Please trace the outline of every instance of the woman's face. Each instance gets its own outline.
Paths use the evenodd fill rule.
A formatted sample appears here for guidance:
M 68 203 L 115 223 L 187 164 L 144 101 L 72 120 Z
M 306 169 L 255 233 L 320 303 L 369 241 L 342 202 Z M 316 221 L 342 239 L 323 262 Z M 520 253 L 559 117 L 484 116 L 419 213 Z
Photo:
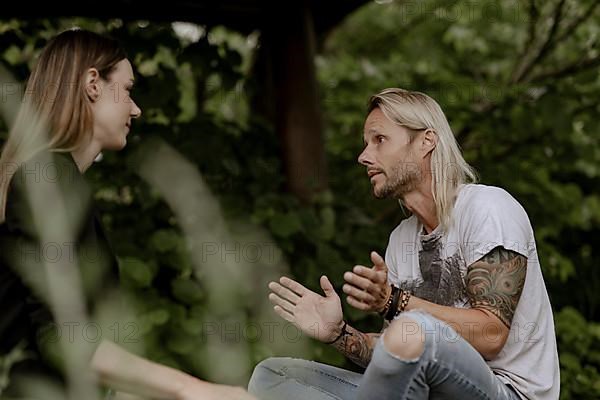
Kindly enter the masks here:
M 130 130 L 132 119 L 137 118 L 141 115 L 141 111 L 130 96 L 134 81 L 132 66 L 128 59 L 122 59 L 116 66 L 110 75 L 108 80 L 98 78 L 96 82 L 97 86 L 97 95 L 91 104 L 93 113 L 93 140 L 100 144 L 102 150 L 120 150 L 126 146 L 126 138 Z

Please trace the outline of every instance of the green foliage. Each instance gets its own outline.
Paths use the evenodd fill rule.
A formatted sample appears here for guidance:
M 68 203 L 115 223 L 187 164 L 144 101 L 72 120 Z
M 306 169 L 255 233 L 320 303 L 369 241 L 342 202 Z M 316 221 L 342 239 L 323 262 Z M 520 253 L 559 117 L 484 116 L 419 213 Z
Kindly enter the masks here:
M 332 186 L 336 194 L 349 187 L 362 192 L 352 200 L 371 218 L 384 221 L 389 211 L 366 195 L 367 181 L 358 177 L 363 172 L 353 166 L 362 145 L 361 138 L 366 98 L 386 87 L 400 87 L 425 92 L 438 100 L 447 115 L 468 162 L 478 170 L 482 183 L 505 187 L 526 209 L 534 227 L 539 257 L 554 308 L 574 307 L 582 314 L 567 308 L 557 316 L 564 398 L 597 398 L 599 381 L 595 356 L 600 347 L 595 337 L 596 323 L 588 323 L 581 315 L 593 321 L 600 321 L 599 307 L 600 215 L 599 201 L 600 127 L 598 117 L 600 94 L 598 35 L 599 9 L 592 1 L 567 1 L 554 20 L 560 2 L 480 2 L 427 0 L 420 2 L 394 2 L 367 5 L 348 18 L 329 36 L 318 62 L 324 100 L 329 159 L 335 180 Z M 572 339 L 584 347 L 574 352 Z M 556 32 L 552 34 L 552 24 L 556 22 Z
M 589 399 L 600 398 L 600 323 L 588 323 L 578 311 L 571 307 L 564 307 L 556 316 L 556 329 L 559 340 L 562 391 L 561 392 L 561 399 L 575 399 L 580 398 Z
M 197 41 L 176 34 L 172 24 L 71 19 L 0 22 L 0 58 L 18 79 L 24 80 L 38 51 L 54 33 L 74 24 L 118 37 L 126 44 L 139 79 L 132 95 L 143 111 L 143 117 L 134 124 L 128 147 L 118 154 L 104 154 L 104 159 L 85 174 L 97 187 L 96 198 L 104 224 L 120 260 L 122 285 L 137 299 L 139 334 L 150 358 L 210 379 L 211 346 L 206 340 L 206 322 L 232 320 L 250 323 L 267 299 L 242 297 L 236 313 L 215 316 L 208 303 L 212 289 L 189 255 L 191 249 L 174 214 L 161 197 L 139 177 L 137 156 L 147 150 L 143 144 L 154 137 L 167 141 L 196 166 L 215 195 L 231 228 L 247 224 L 265 227 L 294 277 L 316 291 L 321 274 L 327 274 L 340 293 L 343 272 L 356 264 L 368 264 L 371 249 L 384 253 L 389 233 L 404 217 L 395 200 L 374 201 L 363 169 L 355 162 L 361 148 L 366 99 L 384 87 L 402 87 L 427 92 L 440 102 L 458 138 L 467 160 L 478 169 L 483 183 L 503 186 L 523 204 L 534 226 L 540 260 L 556 315 L 562 375 L 562 398 L 598 398 L 599 339 L 597 322 L 600 318 L 600 278 L 596 266 L 600 261 L 600 198 L 596 189 L 600 184 L 599 80 L 597 57 L 598 15 L 589 1 L 567 1 L 557 31 L 545 47 L 557 1 L 535 2 L 537 15 L 520 2 L 428 1 L 371 3 L 350 16 L 329 35 L 316 62 L 322 97 L 331 188 L 306 205 L 287 193 L 277 137 L 267 122 L 252 114 L 250 103 L 255 86 L 249 73 L 257 36 L 247 38 L 220 27 L 209 30 L 200 27 Z M 266 343 L 249 341 L 240 376 L 219 378 L 244 385 L 254 364 L 270 354 L 288 355 L 293 343 L 283 350 Z M 309 356 L 320 361 L 356 369 L 331 348 L 312 343 Z M 343 305 L 345 314 L 359 329 L 377 330 L 377 319 Z M 589 16 L 575 26 L 580 14 Z

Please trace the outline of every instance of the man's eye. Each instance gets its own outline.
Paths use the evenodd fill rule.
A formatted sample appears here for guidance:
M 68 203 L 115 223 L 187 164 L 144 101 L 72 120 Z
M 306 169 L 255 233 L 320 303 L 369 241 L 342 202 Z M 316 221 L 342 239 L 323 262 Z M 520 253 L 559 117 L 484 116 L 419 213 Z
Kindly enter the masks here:
M 384 141 L 385 137 L 380 135 L 379 134 L 376 138 L 377 143 L 382 143 Z

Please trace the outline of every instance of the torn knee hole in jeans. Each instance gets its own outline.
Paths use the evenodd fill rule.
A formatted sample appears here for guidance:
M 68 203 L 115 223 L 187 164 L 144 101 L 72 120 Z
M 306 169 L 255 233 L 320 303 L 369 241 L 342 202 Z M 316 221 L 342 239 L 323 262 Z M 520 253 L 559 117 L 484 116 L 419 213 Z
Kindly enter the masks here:
M 425 351 L 425 347 L 426 343 L 421 343 L 420 345 L 416 345 L 412 342 L 410 346 L 414 346 L 416 351 L 411 351 L 411 354 L 417 352 L 418 352 L 418 355 L 412 356 L 407 356 L 403 353 L 399 354 L 400 353 L 389 348 L 389 343 L 386 343 L 386 334 L 389 335 L 389 332 L 386 330 L 382 335 L 380 339 L 382 348 L 384 352 L 391 357 L 397 360 L 404 362 L 410 363 L 414 363 L 418 362 L 422 358 Z M 406 349 L 402 349 L 403 352 Z M 403 344 L 407 345 L 406 343 Z

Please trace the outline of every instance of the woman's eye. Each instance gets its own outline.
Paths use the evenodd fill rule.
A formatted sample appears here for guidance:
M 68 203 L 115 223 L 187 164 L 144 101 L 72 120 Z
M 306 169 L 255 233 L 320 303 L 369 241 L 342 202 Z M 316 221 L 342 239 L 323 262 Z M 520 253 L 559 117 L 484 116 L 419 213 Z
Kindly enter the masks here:
M 385 137 L 380 135 L 376 137 L 377 144 L 378 143 L 382 143 L 384 141 Z

